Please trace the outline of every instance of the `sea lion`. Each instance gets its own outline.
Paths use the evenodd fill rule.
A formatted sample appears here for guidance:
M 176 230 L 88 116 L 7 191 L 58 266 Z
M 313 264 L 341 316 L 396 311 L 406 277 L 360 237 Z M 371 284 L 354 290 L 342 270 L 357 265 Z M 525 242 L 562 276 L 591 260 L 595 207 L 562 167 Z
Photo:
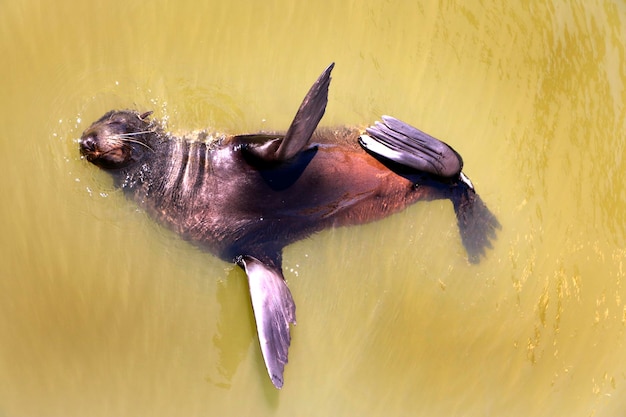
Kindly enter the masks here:
M 295 322 L 295 305 L 282 273 L 281 264 L 282 249 L 289 244 L 328 227 L 360 224 L 380 219 L 421 200 L 450 199 L 454 207 L 462 240 L 471 262 L 478 262 L 501 226 L 476 193 L 472 184 L 462 171 L 462 157 L 448 145 L 405 123 L 387 115 L 363 132 L 352 128 L 316 129 L 326 109 L 332 63 L 310 88 L 286 133 L 262 133 L 219 137 L 211 141 L 198 140 L 190 141 L 174 137 L 149 117 L 151 112 L 141 113 L 130 110 L 109 112 L 86 129 L 80 140 L 80 151 L 84 158 L 110 173 L 119 187 L 158 221 L 223 259 L 238 264 L 247 275 L 260 345 L 269 376 L 276 387 L 281 389 L 290 340 L 290 324 Z

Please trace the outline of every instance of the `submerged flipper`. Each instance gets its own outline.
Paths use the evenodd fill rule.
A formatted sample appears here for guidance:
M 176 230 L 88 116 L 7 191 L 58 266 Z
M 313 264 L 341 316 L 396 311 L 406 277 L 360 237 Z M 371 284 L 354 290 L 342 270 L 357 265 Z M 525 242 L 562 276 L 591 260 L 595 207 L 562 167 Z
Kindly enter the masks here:
M 382 116 L 383 122 L 377 122 L 372 126 L 366 129 L 367 135 L 361 135 L 359 139 L 361 146 L 370 152 L 378 155 L 405 166 L 442 177 L 453 177 L 458 175 L 461 171 L 463 164 L 461 156 L 448 145 L 441 141 L 423 132 L 418 129 L 390 116 Z
M 308 92 L 300 106 L 289 128 L 284 136 L 278 135 L 259 135 L 239 136 L 240 139 L 249 139 L 248 147 L 243 148 L 246 152 L 265 162 L 281 162 L 291 159 L 301 151 L 308 143 L 325 112 L 328 99 L 328 91 L 331 79 L 331 73 L 335 63 L 331 63 L 318 78 Z
M 261 349 L 268 373 L 274 385 L 278 388 L 282 388 L 284 367 L 288 360 L 288 349 L 291 341 L 289 323 L 295 324 L 295 304 L 280 269 L 266 265 L 254 257 L 245 255 L 238 258 L 237 263 L 246 271 L 255 319 Z
M 468 260 L 472 263 L 476 263 L 480 262 L 481 256 L 485 255 L 486 249 L 492 248 L 491 241 L 497 239 L 496 230 L 501 229 L 501 226 L 494 214 L 490 211 L 480 197 L 475 191 L 469 179 L 462 172 L 457 182 L 452 186 L 450 198 L 453 204 L 456 216 L 462 242 L 466 250 L 468 256 Z

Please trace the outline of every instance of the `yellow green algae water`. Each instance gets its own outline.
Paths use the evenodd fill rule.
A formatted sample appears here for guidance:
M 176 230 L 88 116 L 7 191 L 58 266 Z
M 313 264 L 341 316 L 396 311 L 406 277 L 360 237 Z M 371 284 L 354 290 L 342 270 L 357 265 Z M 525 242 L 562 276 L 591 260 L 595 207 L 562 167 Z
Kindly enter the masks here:
M 0 98 L 0 229 L 0 416 L 203 416 L 207 415 L 302 416 L 618 416 L 626 414 L 626 175 L 625 156 L 626 11 L 623 2 L 599 1 L 450 2 L 336 1 L 122 1 L 16 0 L 0 4 L 1 93 Z M 467 263 L 449 202 L 420 203 L 393 217 L 369 225 L 326 231 L 286 248 L 283 266 L 299 310 L 283 390 L 277 392 L 267 378 L 257 342 L 244 274 L 237 268 L 195 248 L 158 226 L 113 188 L 110 178 L 79 158 L 77 140 L 88 125 L 111 107 L 153 111 L 175 131 L 203 129 L 234 133 L 286 128 L 306 90 L 325 66 L 336 61 L 325 125 L 364 125 L 391 113 L 450 143 L 464 156 L 465 170 L 503 226 L 493 249 L 478 266 Z

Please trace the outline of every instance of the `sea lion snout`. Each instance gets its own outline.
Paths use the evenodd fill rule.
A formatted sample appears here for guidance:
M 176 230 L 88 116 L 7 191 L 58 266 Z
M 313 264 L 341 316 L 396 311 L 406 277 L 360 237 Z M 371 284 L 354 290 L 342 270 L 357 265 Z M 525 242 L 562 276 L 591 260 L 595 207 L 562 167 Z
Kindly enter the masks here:
M 116 134 L 105 128 L 100 129 L 90 129 L 84 133 L 80 141 L 80 149 L 81 153 L 89 162 L 106 169 L 120 168 L 127 165 L 131 161 L 132 147 L 126 143 Z
M 115 111 L 108 113 L 89 127 L 83 134 L 79 142 L 81 154 L 90 162 L 104 169 L 112 169 L 121 168 L 140 159 L 145 149 L 150 149 L 143 139 L 143 134 L 151 132 L 150 123 L 146 120 L 150 113 L 139 114 L 135 112 L 125 111 Z

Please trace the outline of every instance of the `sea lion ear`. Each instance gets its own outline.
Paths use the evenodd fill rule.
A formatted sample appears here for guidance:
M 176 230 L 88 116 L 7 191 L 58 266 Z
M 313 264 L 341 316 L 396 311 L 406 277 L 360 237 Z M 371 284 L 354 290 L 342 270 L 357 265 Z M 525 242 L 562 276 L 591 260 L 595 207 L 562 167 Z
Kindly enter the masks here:
M 138 117 L 140 120 L 145 121 L 149 116 L 153 114 L 153 111 L 146 111 L 146 112 L 139 114 Z
M 252 304 L 261 350 L 268 373 L 275 387 L 280 389 L 283 385 L 283 377 L 284 367 L 288 360 L 288 350 L 291 340 L 289 324 L 295 324 L 295 304 L 279 268 L 271 267 L 251 256 L 244 255 L 237 258 L 237 264 L 244 269 L 247 275 Z

